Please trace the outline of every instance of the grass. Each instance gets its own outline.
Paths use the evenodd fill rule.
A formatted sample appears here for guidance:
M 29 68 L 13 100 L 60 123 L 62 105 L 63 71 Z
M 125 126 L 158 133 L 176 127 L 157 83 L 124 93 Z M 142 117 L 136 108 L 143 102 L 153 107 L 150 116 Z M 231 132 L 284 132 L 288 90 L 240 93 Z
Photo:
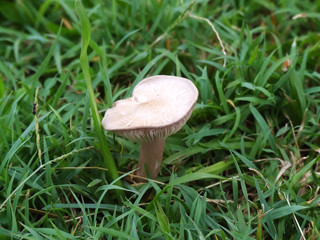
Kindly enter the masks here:
M 219 1 L 197 0 L 122 1 L 82 0 L 82 5 L 77 1 L 48 0 L 44 1 L 2 1 L 0 14 L 0 239 L 295 239 L 320 239 L 319 197 L 320 175 L 320 108 L 319 1 L 235 1 L 229 0 Z M 199 90 L 199 99 L 191 118 L 181 130 L 166 140 L 163 165 L 158 180 L 137 185 L 132 176 L 137 165 L 140 145 L 101 129 L 100 120 L 105 111 L 114 101 L 130 96 L 134 86 L 145 77 L 158 74 L 183 76 L 193 81 Z M 39 91 L 36 97 L 38 108 L 34 106 L 37 86 Z

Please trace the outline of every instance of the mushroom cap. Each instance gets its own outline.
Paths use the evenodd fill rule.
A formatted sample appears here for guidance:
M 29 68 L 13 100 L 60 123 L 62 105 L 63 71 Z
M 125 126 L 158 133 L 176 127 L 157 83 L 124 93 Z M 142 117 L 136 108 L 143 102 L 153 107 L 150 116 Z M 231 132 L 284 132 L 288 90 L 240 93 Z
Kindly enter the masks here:
M 191 115 L 194 106 L 198 97 L 198 91 L 194 84 L 189 80 L 181 77 L 168 76 L 164 75 L 160 75 L 147 78 L 138 83 L 134 89 L 131 98 L 117 101 L 114 103 L 113 107 L 107 110 L 103 119 L 102 124 L 105 130 L 112 131 L 119 135 L 135 141 L 143 142 L 147 142 L 159 139 L 164 139 L 168 136 L 178 131 L 184 125 Z

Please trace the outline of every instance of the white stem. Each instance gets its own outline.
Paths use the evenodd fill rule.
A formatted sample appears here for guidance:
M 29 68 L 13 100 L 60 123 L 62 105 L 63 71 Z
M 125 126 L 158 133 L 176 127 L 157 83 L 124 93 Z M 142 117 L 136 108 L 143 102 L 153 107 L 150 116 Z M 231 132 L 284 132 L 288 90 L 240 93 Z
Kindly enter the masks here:
M 161 139 L 159 140 L 155 140 L 151 142 L 141 143 L 141 147 L 139 161 L 139 165 L 138 163 L 139 168 L 136 174 L 139 176 L 143 177 L 147 177 L 147 176 L 153 179 L 156 179 L 160 170 L 162 160 L 163 156 L 164 147 L 165 143 L 165 139 Z

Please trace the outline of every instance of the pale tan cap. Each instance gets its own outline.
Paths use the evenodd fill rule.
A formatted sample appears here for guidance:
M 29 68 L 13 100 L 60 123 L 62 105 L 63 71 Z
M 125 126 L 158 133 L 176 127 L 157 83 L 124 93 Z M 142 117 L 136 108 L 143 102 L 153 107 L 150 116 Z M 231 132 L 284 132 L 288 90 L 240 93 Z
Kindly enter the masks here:
M 113 107 L 107 110 L 103 119 L 102 124 L 105 130 L 112 131 L 129 139 L 141 142 L 145 142 L 152 141 L 156 139 L 164 139 L 168 136 L 178 131 L 184 125 L 191 115 L 194 106 L 198 97 L 198 91 L 194 84 L 189 80 L 181 77 L 168 76 L 164 75 L 160 75 L 147 78 L 138 83 L 134 89 L 131 98 L 117 101 L 114 103 Z

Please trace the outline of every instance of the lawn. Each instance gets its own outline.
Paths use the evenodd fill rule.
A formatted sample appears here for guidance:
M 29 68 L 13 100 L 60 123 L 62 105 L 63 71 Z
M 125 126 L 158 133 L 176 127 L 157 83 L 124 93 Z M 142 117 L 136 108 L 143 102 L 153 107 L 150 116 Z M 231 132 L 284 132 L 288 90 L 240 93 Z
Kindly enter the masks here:
M 0 8 L 0 239 L 235 239 L 274 239 L 311 240 L 320 239 L 320 12 L 320 0 L 283 0 L 279 1 L 263 0 L 104 0 L 1 0 Z M 181 130 L 166 139 L 161 170 L 157 179 L 142 181 L 134 175 L 138 165 L 140 144 L 103 129 L 101 123 L 104 113 L 115 101 L 130 97 L 134 87 L 143 79 L 155 75 L 169 75 L 183 77 L 192 81 L 200 93 L 191 117 Z

